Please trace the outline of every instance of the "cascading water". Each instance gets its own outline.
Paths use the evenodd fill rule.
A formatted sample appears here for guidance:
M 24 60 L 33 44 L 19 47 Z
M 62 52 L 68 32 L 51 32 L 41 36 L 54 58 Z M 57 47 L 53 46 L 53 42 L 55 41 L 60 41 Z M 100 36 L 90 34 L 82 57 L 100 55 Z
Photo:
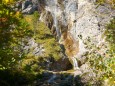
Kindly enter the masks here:
M 76 27 L 76 19 L 77 21 L 76 16 L 78 7 L 77 6 L 77 0 L 73 0 L 72 2 L 68 3 L 66 10 L 67 14 L 69 15 L 70 13 L 70 18 L 72 26 L 70 29 L 74 29 L 75 31 Z M 75 57 L 74 56 L 69 58 L 73 59 L 72 60 L 73 68 L 74 70 L 79 69 L 78 64 L 78 63 Z M 77 54 L 77 53 L 76 52 L 76 54 Z
M 73 64 L 73 66 L 74 70 L 79 69 L 78 64 L 78 63 L 75 57 L 72 58 Z
M 94 49 L 97 55 L 104 56 L 105 56 L 106 50 L 108 48 L 103 48 L 106 45 L 105 40 L 102 40 L 102 34 L 105 27 L 104 27 L 106 23 L 110 21 L 110 19 L 114 16 L 115 12 L 110 8 L 106 4 L 101 6 L 97 6 L 93 3 L 97 0 L 38 0 L 25 0 L 28 1 L 37 1 L 43 4 L 37 4 L 39 5 L 38 7 L 40 11 L 42 16 L 39 18 L 43 19 L 45 24 L 50 28 L 52 32 L 56 33 L 57 38 L 59 41 L 60 45 L 62 44 L 62 48 L 64 48 L 62 52 L 64 52 L 65 55 L 66 53 L 65 58 L 67 55 L 73 65 L 73 69 L 75 70 L 69 70 L 66 68 L 70 68 L 67 63 L 69 63 L 68 60 L 63 61 L 63 59 L 60 60 L 55 62 L 53 59 L 44 61 L 43 68 L 45 68 L 44 65 L 46 66 L 46 70 L 43 73 L 43 78 L 38 80 L 38 85 L 33 85 L 36 86 L 81 86 L 85 86 L 80 84 L 79 83 L 80 82 L 79 75 L 81 74 L 86 76 L 88 74 L 88 80 L 89 78 L 92 82 L 93 79 L 90 79 L 89 77 L 94 76 L 95 78 L 95 74 L 90 74 L 87 73 L 90 73 L 90 66 L 88 66 L 86 60 L 83 61 L 82 57 L 87 59 L 87 53 L 83 53 L 87 51 L 88 51 L 88 54 L 93 51 L 93 46 L 98 48 L 102 48 L 103 49 Z M 32 47 L 32 54 L 36 56 L 38 56 L 44 54 L 45 50 L 43 46 L 39 46 L 35 43 L 33 42 L 36 41 L 32 39 L 31 41 L 27 43 L 28 46 L 23 45 L 23 47 L 27 52 L 27 54 L 30 50 L 30 47 Z M 82 66 L 80 66 L 80 70 L 79 71 L 77 59 L 79 59 L 81 62 Z M 23 2 L 22 5 L 22 10 L 24 10 L 25 6 L 24 7 L 25 2 Z M 85 49 L 89 49 L 86 47 L 90 47 L 92 49 L 87 50 Z M 87 81 L 87 76 L 86 79 L 84 77 L 83 80 Z M 64 32 L 65 34 L 66 32 L 66 37 L 61 38 L 63 37 L 61 36 L 65 36 Z M 77 80 L 73 80 L 76 76 L 77 78 Z M 42 10 L 44 11 L 41 12 L 41 9 Z M 62 39 L 62 43 L 61 43 L 61 39 Z M 23 0 L 21 0 L 22 3 Z M 43 82 L 43 83 L 40 82 L 44 81 Z M 49 37 L 50 39 L 50 34 Z M 52 64 L 55 63 L 57 64 Z M 62 70 L 64 71 L 59 71 Z M 44 8 L 45 6 L 45 10 Z M 80 60 L 79 58 L 80 56 Z
M 114 16 L 114 12 L 107 7 L 103 6 L 101 7 L 100 5 L 100 8 L 95 5 L 96 0 L 44 0 L 46 4 L 45 5 L 45 11 L 46 13 L 49 12 L 52 14 L 53 20 L 53 25 L 51 26 L 55 27 L 58 38 L 60 41 L 60 35 L 62 36 L 63 33 L 62 30 L 65 29 L 64 31 L 70 32 L 74 39 L 72 40 L 78 40 L 79 42 L 79 47 L 78 45 L 79 51 L 78 53 L 74 53 L 74 55 L 68 58 L 72 58 L 83 56 L 81 55 L 87 51 L 85 45 L 86 45 L 85 42 L 87 39 L 88 38 L 90 37 L 92 43 L 94 43 L 96 45 L 101 42 L 102 38 L 102 35 L 105 27 L 103 26 Z M 73 60 L 73 63 L 76 64 L 76 62 L 77 61 Z M 79 34 L 80 35 L 82 39 L 79 38 Z M 60 25 L 61 27 L 61 32 L 60 29 Z M 111 11 L 112 13 L 109 12 Z M 104 15 L 101 15 L 102 14 Z
M 57 4 L 58 6 L 57 0 L 54 0 L 55 4 L 53 16 L 54 18 L 54 25 L 56 29 L 58 41 L 60 37 L 61 36 L 60 31 L 58 27 L 58 23 L 57 16 L 56 17 L 57 12 L 58 8 L 57 10 Z
M 59 40 L 61 35 L 60 28 L 59 30 L 58 23 L 58 18 L 57 20 L 58 15 L 60 12 L 59 7 L 58 9 L 58 4 L 57 0 L 47 0 L 49 1 L 46 0 L 46 5 L 45 9 L 50 12 L 51 12 L 53 19 L 54 22 L 53 26 L 56 30 L 57 38 Z
M 57 35 L 57 39 L 60 40 L 61 35 L 62 35 L 60 30 L 58 22 L 59 22 L 59 19 L 61 21 L 62 25 L 69 27 L 65 29 L 68 30 L 67 32 L 71 29 L 75 29 L 76 28 L 76 24 L 75 20 L 76 22 L 76 17 L 78 6 L 77 0 L 70 0 L 72 1 L 68 0 L 61 1 L 57 0 L 47 0 L 49 1 L 46 0 L 46 5 L 47 3 L 46 7 L 46 11 L 48 11 L 52 14 L 54 23 L 53 26 L 55 27 Z M 74 55 L 71 57 L 70 57 L 67 55 L 71 60 L 73 65 L 73 68 L 76 69 L 78 68 L 78 64 L 76 59 Z M 64 9 L 60 8 L 59 2 L 60 4 L 61 2 L 61 6 L 62 5 Z M 62 27 L 61 29 L 63 29 Z M 71 35 L 72 37 L 72 34 Z

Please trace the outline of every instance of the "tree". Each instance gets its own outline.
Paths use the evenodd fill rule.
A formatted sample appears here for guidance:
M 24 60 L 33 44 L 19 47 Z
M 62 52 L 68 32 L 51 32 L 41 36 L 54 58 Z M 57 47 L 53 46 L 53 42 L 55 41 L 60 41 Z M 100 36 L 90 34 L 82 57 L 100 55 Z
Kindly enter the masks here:
M 29 34 L 30 30 L 28 29 L 28 25 L 24 19 L 23 18 L 23 17 L 20 12 L 18 12 L 14 11 L 14 8 L 13 7 L 15 2 L 12 0 L 2 0 L 2 3 L 0 5 L 1 10 L 0 11 L 0 22 L 1 20 L 0 25 L 0 70 L 9 69 L 13 67 L 16 63 L 17 62 L 22 59 L 23 56 L 24 58 L 24 53 L 22 52 L 21 51 L 20 47 L 21 41 L 23 37 Z

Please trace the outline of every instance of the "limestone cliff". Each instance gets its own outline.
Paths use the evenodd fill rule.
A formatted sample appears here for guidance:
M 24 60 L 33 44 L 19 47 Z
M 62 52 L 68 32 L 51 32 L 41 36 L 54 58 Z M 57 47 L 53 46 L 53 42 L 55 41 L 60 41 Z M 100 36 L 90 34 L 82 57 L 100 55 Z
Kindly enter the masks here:
M 88 85 L 95 86 L 113 86 L 113 85 L 115 81 L 114 77 L 115 73 L 115 67 L 114 69 L 115 63 L 115 43 L 114 39 L 115 35 L 115 17 L 115 10 L 113 6 L 114 6 L 114 0 L 19 0 L 14 8 L 14 10 L 21 11 L 24 16 L 24 17 L 29 24 L 29 28 L 31 29 L 31 37 L 29 36 L 22 38 L 20 44 L 21 44 L 20 49 L 25 53 L 27 57 L 18 64 L 21 64 L 17 67 L 20 69 L 21 68 L 30 73 L 34 74 L 36 78 L 35 82 L 33 82 L 32 86 L 50 86 L 48 85 L 55 86 L 90 86 Z M 40 74 L 38 73 L 43 73 L 39 76 L 43 78 L 39 78 L 37 74 Z M 109 40 L 108 42 L 107 38 L 108 36 Z M 39 19 L 41 21 L 38 21 L 38 17 Z M 72 68 L 73 65 L 73 70 Z
M 72 58 L 77 58 L 82 56 L 85 52 L 90 51 L 92 51 L 87 48 L 87 43 L 86 45 L 87 40 L 90 40 L 90 42 L 98 47 L 99 46 L 104 43 L 105 39 L 102 36 L 103 33 L 105 29 L 105 25 L 114 17 L 115 11 L 115 10 L 112 9 L 110 5 L 107 4 L 101 5 L 96 4 L 96 0 L 44 0 L 45 3 L 44 10 L 41 14 L 40 20 L 46 23 L 46 24 L 52 31 L 53 34 L 54 32 L 56 36 L 59 41 L 59 43 L 64 45 L 66 50 L 65 52 L 68 57 Z M 73 60 L 74 63 L 74 59 Z

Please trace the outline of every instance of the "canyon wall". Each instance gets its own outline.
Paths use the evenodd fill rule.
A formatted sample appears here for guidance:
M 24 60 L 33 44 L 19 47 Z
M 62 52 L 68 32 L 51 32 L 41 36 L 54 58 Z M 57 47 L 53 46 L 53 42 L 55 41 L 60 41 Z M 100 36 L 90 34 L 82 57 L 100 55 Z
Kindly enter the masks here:
M 44 22 L 49 28 L 54 36 L 55 36 L 60 45 L 63 45 L 65 49 L 65 52 L 64 52 L 70 59 L 73 63 L 76 62 L 76 58 L 79 59 L 87 52 L 93 51 L 92 46 L 100 47 L 101 48 L 103 44 L 106 45 L 105 38 L 106 37 L 102 36 L 105 30 L 106 25 L 110 22 L 110 20 L 114 17 L 115 11 L 109 4 L 105 4 L 101 5 L 96 3 L 97 0 L 32 0 L 28 0 L 23 3 L 28 3 L 24 5 L 26 5 L 28 4 L 27 8 L 23 9 L 23 5 L 22 8 L 22 13 L 23 13 L 25 9 L 26 11 L 25 13 L 31 13 L 31 10 L 30 10 L 26 10 L 29 9 L 31 4 L 31 8 L 31 9 L 38 10 L 38 11 L 41 15 L 40 17 L 40 21 Z M 102 53 L 102 54 L 106 52 L 106 50 L 100 49 L 100 52 L 98 53 Z M 74 66 L 79 64 L 75 63 L 77 64 L 73 64 Z M 30 6 L 29 3 L 31 3 Z M 90 47 L 89 45 L 90 43 Z
M 52 33 L 56 33 L 55 34 L 58 39 L 59 43 L 63 44 L 65 46 L 66 50 L 66 52 L 67 56 L 72 57 L 81 57 L 81 55 L 88 51 L 90 51 L 86 48 L 87 46 L 86 41 L 88 40 L 93 44 L 97 46 L 100 46 L 105 40 L 102 36 L 103 33 L 105 29 L 106 24 L 109 23 L 109 22 L 114 16 L 115 11 L 107 4 L 103 5 L 100 5 L 96 4 L 96 0 L 44 0 L 45 3 L 44 10 L 41 14 L 40 20 L 46 23 L 47 26 L 51 29 Z

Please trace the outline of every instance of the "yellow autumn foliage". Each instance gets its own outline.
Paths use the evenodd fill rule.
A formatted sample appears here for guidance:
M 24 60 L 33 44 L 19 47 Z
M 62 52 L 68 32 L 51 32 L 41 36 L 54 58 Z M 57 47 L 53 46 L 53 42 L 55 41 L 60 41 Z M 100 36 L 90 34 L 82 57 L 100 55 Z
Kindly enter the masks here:
M 12 3 L 16 0 L 2 0 L 2 3 L 7 4 Z
M 18 10 L 15 15 L 16 18 L 19 18 L 21 14 Z

